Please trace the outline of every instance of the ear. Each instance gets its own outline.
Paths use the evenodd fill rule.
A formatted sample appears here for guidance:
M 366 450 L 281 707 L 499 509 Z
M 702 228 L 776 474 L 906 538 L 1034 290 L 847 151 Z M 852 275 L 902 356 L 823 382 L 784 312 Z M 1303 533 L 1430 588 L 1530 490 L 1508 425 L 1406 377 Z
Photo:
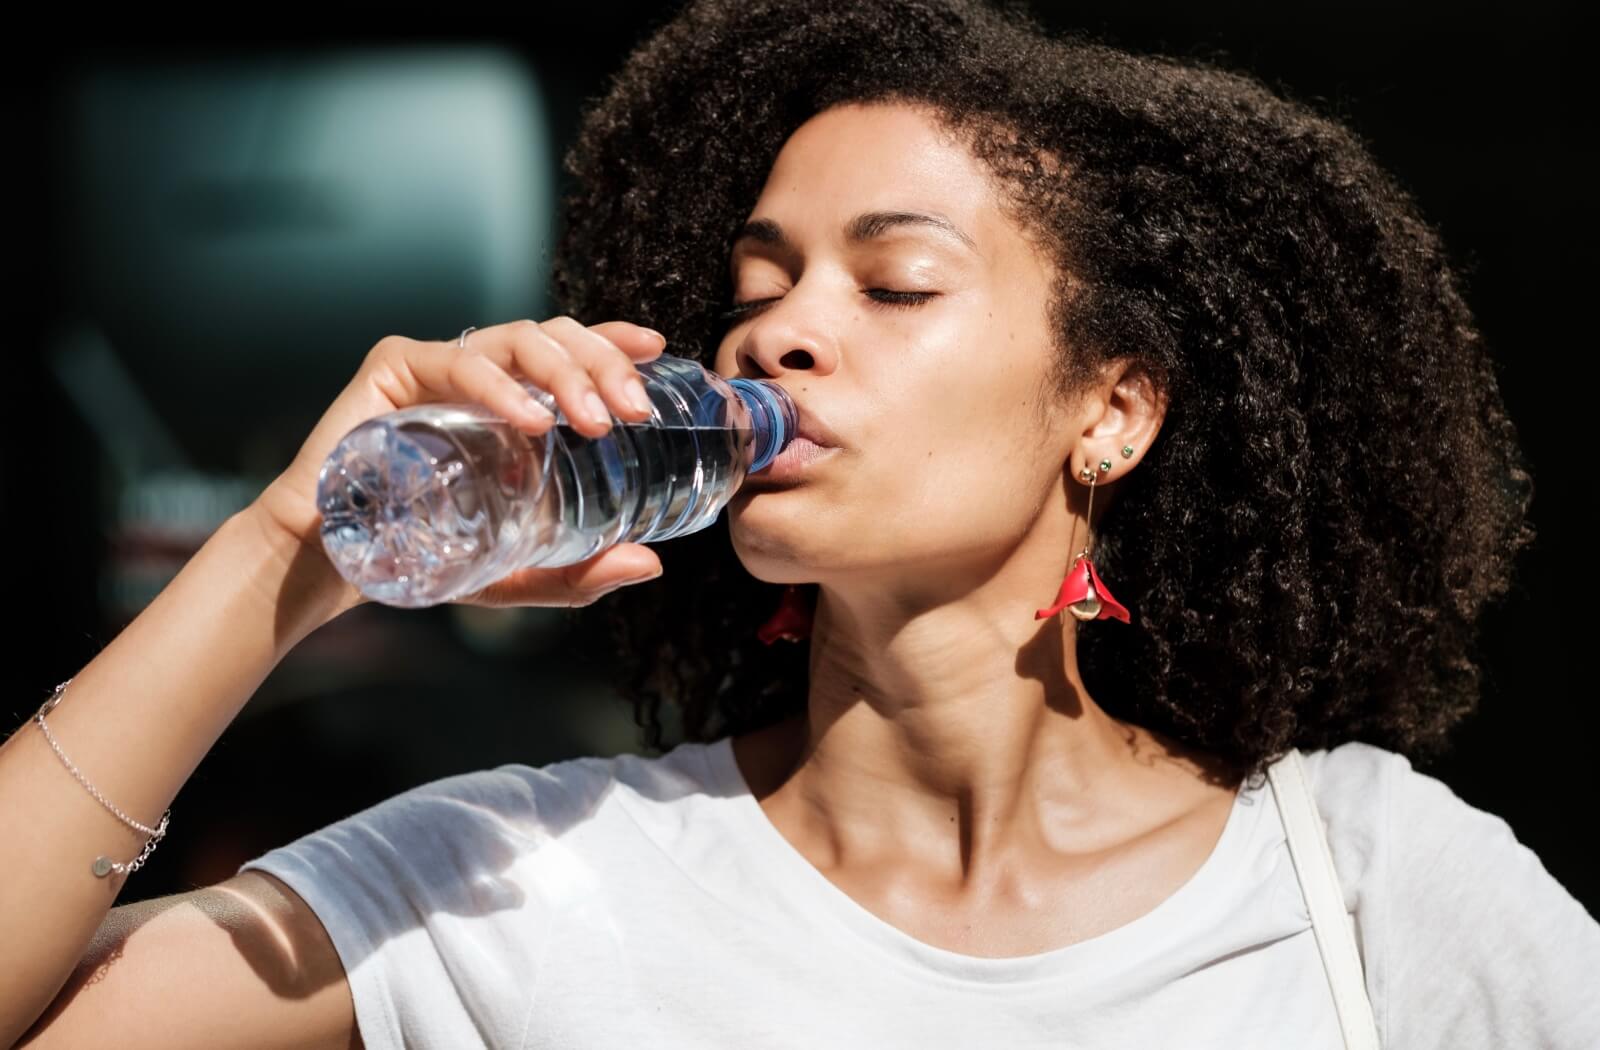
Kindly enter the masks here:
M 1133 469 L 1153 442 L 1163 422 L 1169 400 L 1167 385 L 1145 365 L 1133 358 L 1117 358 L 1103 367 L 1101 380 L 1084 394 L 1083 428 L 1067 466 L 1071 479 L 1080 480 L 1080 471 L 1086 468 L 1095 471 L 1098 485 L 1108 484 L 1124 476 Z M 1112 464 L 1109 471 L 1101 474 L 1099 466 L 1104 459 Z M 1125 447 L 1132 450 L 1130 455 L 1124 456 Z

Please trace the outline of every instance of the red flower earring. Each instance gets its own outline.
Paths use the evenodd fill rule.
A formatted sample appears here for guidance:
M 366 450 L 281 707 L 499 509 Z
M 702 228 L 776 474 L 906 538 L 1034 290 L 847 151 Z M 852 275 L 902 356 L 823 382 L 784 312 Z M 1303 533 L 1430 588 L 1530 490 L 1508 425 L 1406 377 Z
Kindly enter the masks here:
M 1130 612 L 1113 597 L 1103 583 L 1089 556 L 1088 542 L 1071 565 L 1061 585 L 1055 601 L 1050 607 L 1036 611 L 1036 620 L 1055 615 L 1065 608 L 1080 621 L 1115 618 L 1131 624 Z M 1086 467 L 1079 476 L 1090 484 L 1089 510 L 1085 517 L 1086 524 L 1091 521 L 1094 486 L 1098 475 Z M 1102 460 L 1099 465 L 1101 474 L 1111 470 L 1110 460 Z M 1132 449 L 1125 446 L 1122 451 L 1125 458 L 1132 456 Z
M 809 637 L 812 626 L 816 591 L 802 589 L 809 585 L 791 584 L 786 587 L 776 611 L 771 618 L 758 629 L 757 636 L 763 643 L 770 645 L 780 639 L 793 642 L 799 642 Z
M 1089 557 L 1089 548 L 1086 544 L 1067 572 L 1054 603 L 1048 608 L 1036 611 L 1036 620 L 1055 615 L 1065 608 L 1081 621 L 1112 618 L 1131 624 L 1131 612 L 1112 596 Z M 786 586 L 775 612 L 757 631 L 757 637 L 764 643 L 770 645 L 779 640 L 798 642 L 810 637 L 817 593 L 813 585 L 790 584 Z M 1090 484 L 1089 507 L 1085 521 L 1092 520 L 1093 489 L 1098 478 L 1094 471 L 1085 468 L 1079 476 Z M 1101 474 L 1111 470 L 1110 460 L 1102 460 L 1099 465 Z M 1125 446 L 1122 451 L 1124 458 L 1132 457 L 1133 448 Z

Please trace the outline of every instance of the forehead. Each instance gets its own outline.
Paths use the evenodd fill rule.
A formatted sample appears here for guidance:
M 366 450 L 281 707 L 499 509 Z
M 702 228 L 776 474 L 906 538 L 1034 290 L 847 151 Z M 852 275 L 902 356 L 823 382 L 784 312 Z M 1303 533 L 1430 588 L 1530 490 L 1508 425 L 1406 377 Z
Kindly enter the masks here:
M 944 216 L 973 240 L 979 253 L 986 256 L 997 239 L 1007 236 L 986 171 L 976 159 L 925 110 L 908 105 L 879 103 L 838 106 L 812 117 L 789 137 L 776 158 L 750 217 L 774 220 L 799 241 L 821 236 L 842 241 L 849 238 L 848 220 L 868 211 L 931 213 Z M 895 228 L 894 233 L 935 243 L 946 240 L 933 229 L 909 223 Z M 957 240 L 947 241 L 959 253 Z

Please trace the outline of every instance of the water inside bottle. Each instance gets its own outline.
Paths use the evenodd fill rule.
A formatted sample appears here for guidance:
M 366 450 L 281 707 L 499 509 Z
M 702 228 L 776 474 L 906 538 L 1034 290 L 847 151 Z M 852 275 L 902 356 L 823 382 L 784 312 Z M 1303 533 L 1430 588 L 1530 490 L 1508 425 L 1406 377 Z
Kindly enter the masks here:
M 342 574 L 375 601 L 402 607 L 421 607 L 470 595 L 521 567 L 557 567 L 585 560 L 616 542 L 653 542 L 708 527 L 744 478 L 752 441 L 750 429 L 733 426 L 666 427 L 660 418 L 638 424 L 614 420 L 609 434 L 593 439 L 574 430 L 562 415 L 546 435 L 532 436 L 477 406 L 431 404 L 413 407 L 372 420 L 351 432 L 323 472 L 319 492 L 324 547 Z

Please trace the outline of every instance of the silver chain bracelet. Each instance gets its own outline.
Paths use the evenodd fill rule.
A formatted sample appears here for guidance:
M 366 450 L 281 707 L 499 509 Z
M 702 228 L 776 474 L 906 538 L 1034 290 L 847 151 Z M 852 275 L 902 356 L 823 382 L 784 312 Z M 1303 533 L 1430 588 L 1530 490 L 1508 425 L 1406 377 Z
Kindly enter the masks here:
M 72 679 L 59 684 L 34 717 L 52 748 L 71 772 L 98 801 L 128 826 L 151 837 L 138 857 L 126 864 L 115 862 L 104 854 L 96 858 L 91 867 L 94 876 L 104 878 L 114 871 L 120 874 L 128 874 L 138 869 L 165 835 L 170 818 L 170 807 L 156 828 L 150 828 L 128 817 L 103 797 L 64 754 L 44 721 L 44 715 L 55 708 Z

